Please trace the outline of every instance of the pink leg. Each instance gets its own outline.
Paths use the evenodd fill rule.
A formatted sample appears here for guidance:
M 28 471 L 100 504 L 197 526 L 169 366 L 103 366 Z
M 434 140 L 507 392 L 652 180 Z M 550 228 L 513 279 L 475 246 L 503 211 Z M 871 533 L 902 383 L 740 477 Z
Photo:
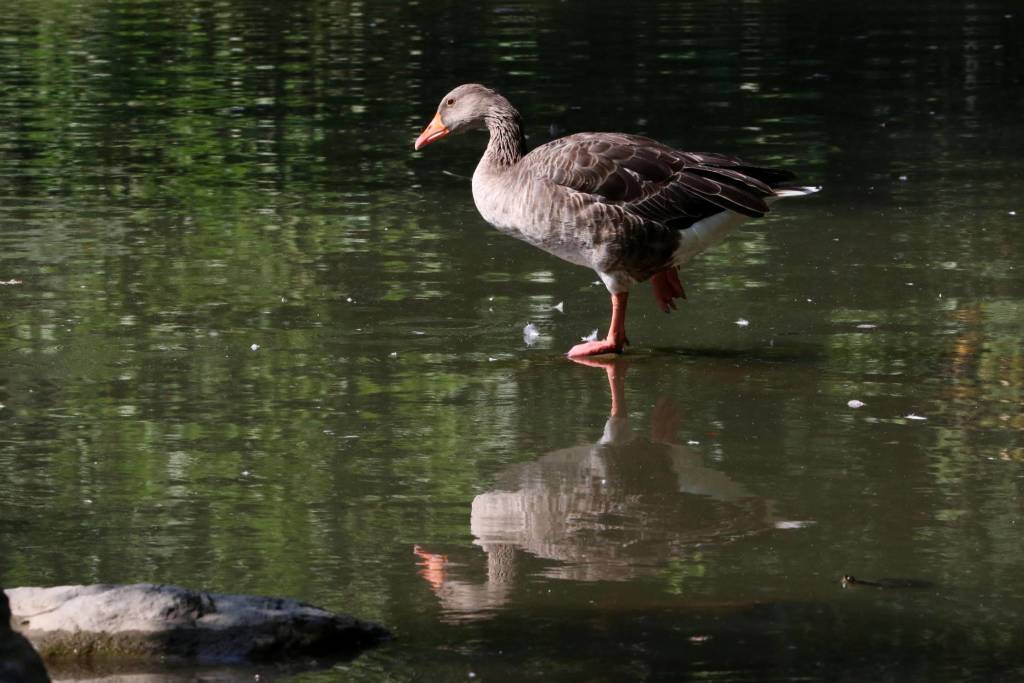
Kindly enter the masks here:
M 606 357 L 585 357 L 573 358 L 574 362 L 591 367 L 600 367 L 605 369 L 611 396 L 611 417 L 624 417 L 626 413 L 625 395 L 624 394 L 626 373 L 628 368 L 627 361 L 618 357 L 612 358 Z
M 576 345 L 566 354 L 571 358 L 610 353 L 621 353 L 626 342 L 625 327 L 625 317 L 628 292 L 614 293 L 611 297 L 612 309 L 612 318 L 608 333 L 604 340 L 588 342 Z
M 651 279 L 653 293 L 659 305 L 663 311 L 668 312 L 675 309 L 676 305 L 673 300 L 676 298 L 686 299 L 685 292 L 678 276 L 678 273 L 675 267 L 671 267 L 655 274 Z
M 425 550 L 418 545 L 415 545 L 413 550 L 415 555 L 423 561 L 417 563 L 421 568 L 418 572 L 431 586 L 435 592 L 441 589 L 446 581 L 447 575 L 446 565 L 448 564 L 448 559 L 446 555 L 431 553 Z

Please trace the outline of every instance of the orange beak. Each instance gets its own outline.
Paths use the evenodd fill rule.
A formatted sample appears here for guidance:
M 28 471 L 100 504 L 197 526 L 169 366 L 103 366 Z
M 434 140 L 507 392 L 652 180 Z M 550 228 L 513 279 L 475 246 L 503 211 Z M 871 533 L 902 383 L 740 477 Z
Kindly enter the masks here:
M 414 143 L 414 149 L 418 150 L 427 145 L 449 134 L 449 130 L 444 124 L 441 119 L 440 113 L 438 112 L 427 127 L 421 133 Z

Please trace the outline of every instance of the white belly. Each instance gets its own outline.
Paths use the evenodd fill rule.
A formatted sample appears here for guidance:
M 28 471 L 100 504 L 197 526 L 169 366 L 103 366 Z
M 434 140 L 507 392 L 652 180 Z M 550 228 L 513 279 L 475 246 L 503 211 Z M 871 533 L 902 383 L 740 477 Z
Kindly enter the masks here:
M 673 256 L 673 264 L 679 267 L 701 252 L 720 242 L 734 229 L 749 218 L 736 212 L 726 210 L 697 222 L 688 228 L 680 232 L 680 242 Z

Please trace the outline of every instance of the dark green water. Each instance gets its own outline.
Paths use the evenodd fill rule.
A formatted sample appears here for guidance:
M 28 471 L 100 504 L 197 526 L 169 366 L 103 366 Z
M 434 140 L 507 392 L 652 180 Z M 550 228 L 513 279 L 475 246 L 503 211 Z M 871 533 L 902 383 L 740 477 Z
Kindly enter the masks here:
M 287 681 L 378 680 L 1000 680 L 1024 675 L 1024 264 L 1024 8 L 1016 2 L 434 2 L 249 2 L 241 0 L 21 0 L 0 5 L 0 586 L 158 580 L 221 591 L 281 594 L 380 621 L 398 638 L 346 665 L 287 676 Z M 793 169 L 826 191 L 749 223 L 682 273 L 690 301 L 667 317 L 642 286 L 630 313 L 631 351 L 611 369 L 569 363 L 561 353 L 607 319 L 607 297 L 594 276 L 490 230 L 474 211 L 468 181 L 484 139 L 467 135 L 413 154 L 412 141 L 450 87 L 468 80 L 498 86 L 523 112 L 533 144 L 557 131 L 616 130 L 643 133 L 685 149 L 730 152 Z M 924 589 L 841 588 L 841 575 L 927 579 Z M 612 420 L 608 375 L 614 375 L 621 410 Z M 523 344 L 527 322 L 542 332 L 535 346 Z

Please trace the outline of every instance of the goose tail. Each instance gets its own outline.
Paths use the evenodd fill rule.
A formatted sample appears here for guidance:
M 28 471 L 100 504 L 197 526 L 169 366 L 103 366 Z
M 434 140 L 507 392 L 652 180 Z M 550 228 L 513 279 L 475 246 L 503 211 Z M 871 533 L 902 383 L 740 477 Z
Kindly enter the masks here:
M 799 186 L 774 188 L 776 198 L 799 197 L 814 194 L 822 190 L 824 187 L 820 186 Z

